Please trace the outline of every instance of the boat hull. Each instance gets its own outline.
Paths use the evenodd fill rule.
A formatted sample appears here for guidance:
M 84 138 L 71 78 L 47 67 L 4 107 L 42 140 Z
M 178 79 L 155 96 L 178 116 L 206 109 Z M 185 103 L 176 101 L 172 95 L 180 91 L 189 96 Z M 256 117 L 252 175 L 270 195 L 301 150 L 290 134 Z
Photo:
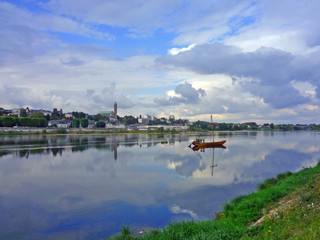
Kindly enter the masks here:
M 192 145 L 196 146 L 194 147 L 203 148 L 207 148 L 221 146 L 227 141 L 225 140 L 221 141 L 213 142 L 192 142 Z

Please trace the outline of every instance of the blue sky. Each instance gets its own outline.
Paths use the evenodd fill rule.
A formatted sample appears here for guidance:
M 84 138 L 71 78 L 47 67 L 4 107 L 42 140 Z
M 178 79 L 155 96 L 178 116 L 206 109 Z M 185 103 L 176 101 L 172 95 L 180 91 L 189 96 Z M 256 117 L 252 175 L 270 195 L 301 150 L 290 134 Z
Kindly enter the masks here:
M 90 1 L 60 0 L 35 1 L 30 0 L 0 1 L 0 96 L 1 106 L 7 108 L 23 107 L 52 109 L 61 107 L 65 112 L 77 110 L 95 114 L 100 111 L 112 109 L 113 103 L 117 101 L 120 116 L 146 114 L 162 117 L 167 117 L 172 114 L 179 118 L 209 121 L 211 113 L 218 122 L 242 122 L 247 121 L 285 123 L 317 123 L 319 119 L 320 73 L 319 67 L 320 62 L 319 1 L 299 1 L 295 0 L 279 1 L 247 1 L 243 0 L 211 1 L 166 0 L 160 1 L 141 0 L 137 1 L 94 0 Z

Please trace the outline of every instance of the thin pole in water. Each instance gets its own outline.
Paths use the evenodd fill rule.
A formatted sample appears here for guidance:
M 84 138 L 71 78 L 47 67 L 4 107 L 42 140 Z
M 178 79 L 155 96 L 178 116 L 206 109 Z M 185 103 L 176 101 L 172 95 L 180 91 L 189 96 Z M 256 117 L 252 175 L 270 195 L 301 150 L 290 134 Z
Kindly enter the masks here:
M 213 123 L 213 119 L 211 114 L 211 121 L 212 131 L 213 141 L 214 143 L 214 136 Z

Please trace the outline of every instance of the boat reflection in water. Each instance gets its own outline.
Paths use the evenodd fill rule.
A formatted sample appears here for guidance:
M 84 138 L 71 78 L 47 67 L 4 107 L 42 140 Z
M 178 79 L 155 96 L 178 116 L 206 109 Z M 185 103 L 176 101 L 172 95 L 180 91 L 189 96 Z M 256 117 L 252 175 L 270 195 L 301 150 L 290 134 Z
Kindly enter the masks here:
M 205 149 L 212 149 L 212 163 L 210 167 L 211 167 L 211 176 L 213 176 L 213 169 L 219 165 L 215 164 L 214 153 L 215 148 L 220 148 L 225 149 L 227 148 L 223 145 L 226 141 L 222 141 L 221 140 L 222 144 L 212 145 L 192 146 L 194 147 L 189 146 L 195 153 L 200 159 L 202 159 L 201 152 L 205 152 Z

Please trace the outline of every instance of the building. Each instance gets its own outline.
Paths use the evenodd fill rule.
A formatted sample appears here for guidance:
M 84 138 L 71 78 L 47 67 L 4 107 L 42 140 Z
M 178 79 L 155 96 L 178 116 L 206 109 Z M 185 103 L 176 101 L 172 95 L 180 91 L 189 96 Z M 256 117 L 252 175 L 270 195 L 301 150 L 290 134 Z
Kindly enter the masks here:
M 48 122 L 48 126 L 51 127 L 56 127 L 54 126 L 58 127 L 69 128 L 72 126 L 72 121 L 70 120 L 64 119 L 60 119 L 62 120 L 52 120 Z
M 101 111 L 97 114 L 110 118 L 110 116 L 113 116 L 113 111 Z
M 115 115 L 113 115 L 117 120 L 117 103 L 115 102 L 114 106 L 114 110 L 113 114 Z
M 20 117 L 21 112 L 21 108 L 15 108 L 17 109 L 12 109 L 12 113 L 10 113 L 14 116 Z
M 117 120 L 117 104 L 115 101 L 114 106 L 114 110 L 112 111 L 101 111 L 97 114 L 99 114 L 103 116 L 107 117 L 111 120 L 109 121 L 116 122 Z
M 66 113 L 64 114 L 65 118 L 69 118 L 69 119 L 73 118 L 73 114 L 69 112 L 70 113 Z

